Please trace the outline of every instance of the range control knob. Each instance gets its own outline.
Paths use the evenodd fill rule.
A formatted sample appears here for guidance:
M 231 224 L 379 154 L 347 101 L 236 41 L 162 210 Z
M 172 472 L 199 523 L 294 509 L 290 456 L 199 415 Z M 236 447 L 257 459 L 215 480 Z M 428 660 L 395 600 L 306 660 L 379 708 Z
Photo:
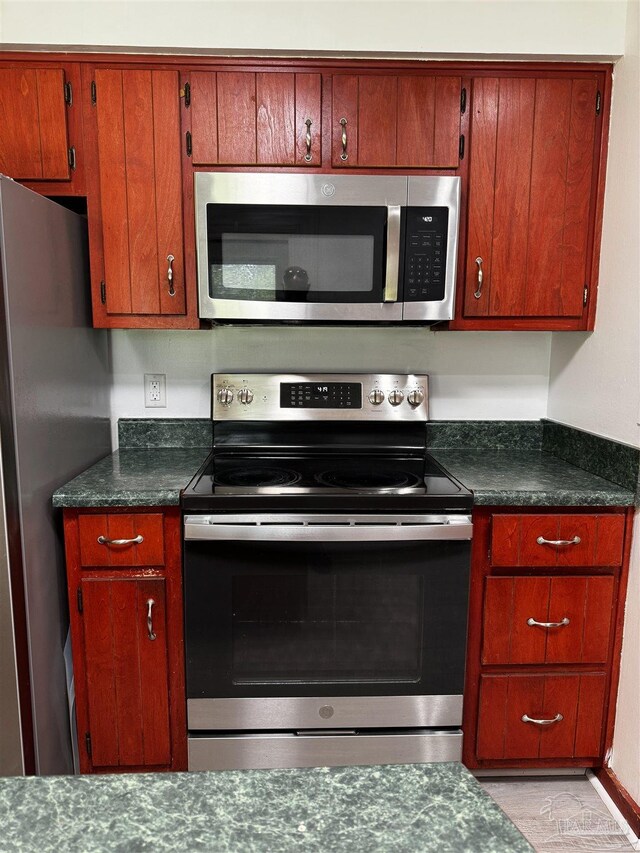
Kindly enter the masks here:
M 424 393 L 418 389 L 410 392 L 407 397 L 408 402 L 411 406 L 416 407 L 420 405 L 424 400 Z
M 217 393 L 217 399 L 219 403 L 226 406 L 230 405 L 234 399 L 234 395 L 232 390 L 228 388 L 222 387 Z
M 380 405 L 384 400 L 385 395 L 383 391 L 379 389 L 374 389 L 369 393 L 368 398 L 369 402 L 374 405 Z
M 404 393 L 400 390 L 396 389 L 391 391 L 388 398 L 391 405 L 396 406 L 400 405 L 404 399 Z
M 243 388 L 238 391 L 238 400 L 241 404 L 245 405 L 249 404 L 253 401 L 254 397 L 253 393 L 249 388 Z

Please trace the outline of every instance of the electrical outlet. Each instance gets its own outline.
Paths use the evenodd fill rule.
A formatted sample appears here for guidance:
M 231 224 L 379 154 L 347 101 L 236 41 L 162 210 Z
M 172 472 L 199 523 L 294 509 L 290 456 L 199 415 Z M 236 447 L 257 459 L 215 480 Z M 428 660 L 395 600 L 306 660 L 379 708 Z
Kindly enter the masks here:
M 145 407 L 166 407 L 166 374 L 144 374 L 144 391 Z

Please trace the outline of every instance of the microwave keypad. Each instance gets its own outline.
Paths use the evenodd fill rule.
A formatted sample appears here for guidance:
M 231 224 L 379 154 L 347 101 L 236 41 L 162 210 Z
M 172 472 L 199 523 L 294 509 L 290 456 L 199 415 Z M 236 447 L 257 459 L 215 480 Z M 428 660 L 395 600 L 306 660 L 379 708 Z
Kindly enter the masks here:
M 444 298 L 445 286 L 445 269 L 448 217 L 448 208 L 409 208 L 407 213 L 404 285 L 404 301 L 434 301 Z

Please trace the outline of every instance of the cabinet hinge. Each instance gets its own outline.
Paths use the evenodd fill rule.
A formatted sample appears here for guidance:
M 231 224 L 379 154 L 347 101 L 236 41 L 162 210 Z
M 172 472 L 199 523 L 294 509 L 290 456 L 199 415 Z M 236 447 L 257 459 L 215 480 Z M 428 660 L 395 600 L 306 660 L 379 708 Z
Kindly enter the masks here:
M 65 103 L 69 106 L 71 106 L 73 102 L 73 93 L 72 86 L 71 82 L 64 82 L 64 97 Z
M 585 286 L 583 292 L 583 306 L 587 306 L 588 296 L 588 288 L 589 287 Z
M 92 105 L 96 105 L 97 101 L 97 89 L 95 81 L 91 81 L 90 92 L 91 101 Z
M 190 107 L 190 103 L 191 93 L 190 86 L 189 82 L 186 82 L 183 88 L 179 90 L 179 94 L 181 98 L 184 98 L 185 107 Z
M 460 160 L 464 159 L 465 147 L 465 139 L 464 135 L 461 135 L 459 141 L 459 158 Z
M 460 111 L 463 115 L 466 111 L 466 107 L 467 93 L 466 88 L 462 88 L 461 92 L 460 107 Z
M 601 93 L 598 89 L 596 96 L 596 115 L 599 115 L 601 111 L 601 106 L 602 98 Z
M 87 753 L 90 758 L 92 757 L 92 749 L 91 736 L 89 732 L 88 731 L 85 735 L 85 741 L 86 749 Z
M 71 146 L 68 150 L 68 160 L 69 166 L 72 170 L 76 170 L 76 152 L 75 147 Z
M 101 302 L 102 304 L 106 304 L 106 284 L 104 280 L 100 282 L 100 294 Z
M 79 612 L 82 613 L 83 611 L 83 597 L 81 588 L 78 588 L 77 593 L 77 607 Z
M 192 135 L 190 131 L 187 131 L 185 135 L 186 139 L 186 152 L 187 156 L 192 156 Z

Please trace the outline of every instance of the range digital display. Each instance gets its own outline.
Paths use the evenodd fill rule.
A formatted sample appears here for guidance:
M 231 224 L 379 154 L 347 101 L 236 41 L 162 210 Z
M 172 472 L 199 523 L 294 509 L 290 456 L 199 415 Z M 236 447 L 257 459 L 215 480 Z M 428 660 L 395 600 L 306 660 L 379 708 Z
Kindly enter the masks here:
M 362 409 L 362 385 L 358 383 L 341 382 L 313 383 L 280 383 L 280 408 L 313 408 L 336 409 Z

